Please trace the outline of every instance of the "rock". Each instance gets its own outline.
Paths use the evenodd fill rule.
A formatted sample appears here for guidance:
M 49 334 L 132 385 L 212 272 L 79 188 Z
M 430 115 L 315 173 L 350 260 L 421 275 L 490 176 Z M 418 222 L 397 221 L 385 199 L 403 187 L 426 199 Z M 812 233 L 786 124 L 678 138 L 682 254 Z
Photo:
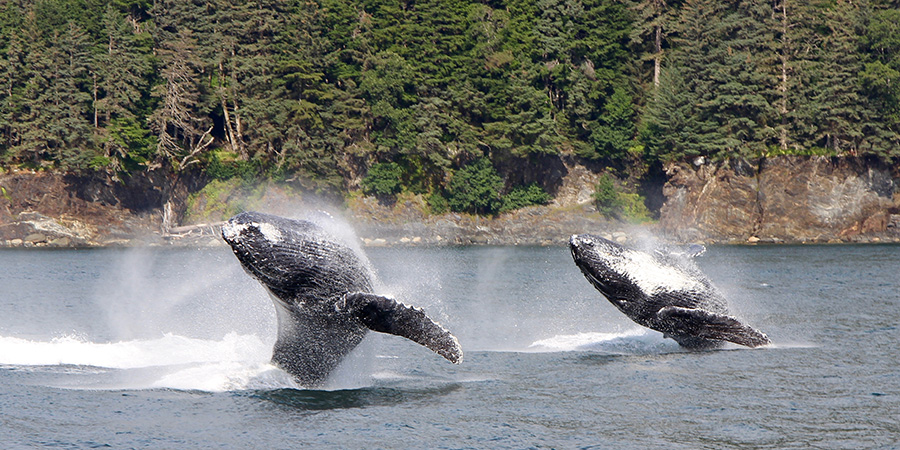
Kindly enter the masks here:
M 865 219 L 862 224 L 861 231 L 864 234 L 882 232 L 887 230 L 889 219 L 889 214 L 885 211 L 881 211 Z
M 900 185 L 900 175 L 886 163 L 877 159 L 783 156 L 763 159 L 753 163 L 744 160 L 712 161 L 699 165 L 684 162 L 668 164 L 665 168 L 668 180 L 663 189 L 666 200 L 660 212 L 659 226 L 665 238 L 685 242 L 699 240 L 729 241 L 746 236 L 763 236 L 774 242 L 820 241 L 835 237 L 859 240 L 858 236 L 900 231 L 891 214 L 900 206 L 900 199 L 895 199 L 893 193 Z
M 748 243 L 754 244 L 760 242 L 760 238 L 759 238 L 755 236 L 750 236 L 747 240 Z
M 55 239 L 49 241 L 48 244 L 52 246 L 59 247 L 67 247 L 71 245 L 71 241 L 70 238 L 64 236 L 64 237 L 55 238 Z
M 33 244 L 42 243 L 47 241 L 47 237 L 43 234 L 39 233 L 31 233 L 22 240 L 27 243 Z

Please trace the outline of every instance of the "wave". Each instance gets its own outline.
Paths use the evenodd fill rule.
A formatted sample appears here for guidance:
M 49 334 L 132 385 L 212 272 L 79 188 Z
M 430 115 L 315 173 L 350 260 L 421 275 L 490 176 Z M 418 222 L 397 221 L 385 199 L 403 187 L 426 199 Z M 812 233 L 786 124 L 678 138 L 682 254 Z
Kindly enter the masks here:
M 253 334 L 228 333 L 220 339 L 201 339 L 169 334 L 153 339 L 112 342 L 92 342 L 79 336 L 66 336 L 45 340 L 37 340 L 0 336 L 0 370 L 11 370 L 25 378 L 25 382 L 66 389 L 95 390 L 129 390 L 166 389 L 207 392 L 266 391 L 288 389 L 307 390 L 290 375 L 270 363 L 272 344 Z M 378 352 L 377 341 L 365 339 L 336 369 L 324 386 L 317 386 L 315 390 L 330 391 L 365 388 L 375 385 L 390 385 L 395 382 L 424 379 L 431 381 L 435 378 L 427 375 L 415 376 L 377 368 L 375 361 L 396 359 L 397 355 L 383 355 Z
M 155 339 L 102 343 L 92 342 L 76 336 L 64 336 L 45 341 L 0 336 L 0 366 L 23 368 L 30 368 L 32 372 L 45 371 L 59 376 L 49 383 L 59 387 L 78 389 L 153 389 L 162 388 L 214 392 L 249 389 L 298 388 L 290 376 L 270 364 L 271 346 L 257 336 L 230 333 L 219 339 L 199 339 L 170 334 Z
M 228 333 L 220 340 L 200 339 L 168 334 L 156 339 L 100 343 L 91 342 L 76 336 L 66 336 L 54 338 L 49 341 L 35 341 L 12 337 L 0 337 L 0 364 L 27 366 L 52 365 L 76 365 L 91 366 L 115 369 L 129 369 L 165 365 L 253 360 L 264 354 L 266 359 L 270 353 L 270 348 L 255 335 L 241 335 L 234 333 Z
M 615 354 L 650 354 L 667 353 L 681 351 L 680 346 L 673 340 L 664 338 L 662 334 L 648 329 L 636 328 L 621 332 L 611 333 L 589 332 L 567 335 L 559 335 L 549 338 L 535 341 L 528 347 L 528 351 L 539 352 L 591 351 Z

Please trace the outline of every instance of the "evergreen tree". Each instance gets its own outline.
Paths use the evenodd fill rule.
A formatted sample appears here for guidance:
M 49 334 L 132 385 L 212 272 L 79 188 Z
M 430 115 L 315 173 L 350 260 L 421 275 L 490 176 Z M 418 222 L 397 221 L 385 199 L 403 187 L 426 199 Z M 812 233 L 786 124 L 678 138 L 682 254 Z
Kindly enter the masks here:
M 677 21 L 672 24 L 674 33 L 670 39 L 677 50 L 670 53 L 662 69 L 660 84 L 647 110 L 647 128 L 651 133 L 645 138 L 653 153 L 664 158 L 682 158 L 688 156 L 717 154 L 722 148 L 718 119 L 710 113 L 709 105 L 715 94 L 710 64 L 716 56 L 721 56 L 721 36 L 717 33 L 723 29 L 717 26 L 725 14 L 726 5 L 716 1 L 702 0 L 687 0 L 680 10 Z
M 0 161 L 13 156 L 6 153 L 19 144 L 21 130 L 20 125 L 20 99 L 23 81 L 22 77 L 26 74 L 25 51 L 25 44 L 18 33 L 8 33 L 6 41 L 6 45 L 0 57 Z
M 863 131 L 869 142 L 869 151 L 880 155 L 893 156 L 900 154 L 900 9 L 889 5 L 884 9 L 871 8 L 868 12 L 868 19 L 865 32 L 861 38 L 868 55 L 863 69 L 859 75 L 867 106 Z
M 212 143 L 211 128 L 203 131 L 206 120 L 197 112 L 200 101 L 200 90 L 198 84 L 198 73 L 201 62 L 197 53 L 197 44 L 191 30 L 182 28 L 173 39 L 162 42 L 158 52 L 163 68 L 161 74 L 164 83 L 155 87 L 153 95 L 160 99 L 160 105 L 151 117 L 151 130 L 157 134 L 157 158 L 173 163 L 178 170 L 198 160 L 198 155 Z
M 67 27 L 67 32 L 59 37 L 58 44 L 51 39 L 51 45 L 59 49 L 59 53 L 52 53 L 59 58 L 52 63 L 59 68 L 53 81 L 54 88 L 50 91 L 57 97 L 53 101 L 56 107 L 61 110 L 56 119 L 58 123 L 57 145 L 55 158 L 63 169 L 84 169 L 96 155 L 93 145 L 91 128 L 88 121 L 91 97 L 87 89 L 90 59 L 87 34 L 75 24 L 71 23 Z
M 502 179 L 487 158 L 483 158 L 467 165 L 455 173 L 449 184 L 448 191 L 448 200 L 449 206 L 453 211 L 480 214 L 492 214 L 498 211 L 502 204 L 500 194 L 503 184 Z
M 859 56 L 858 32 L 860 25 L 857 5 L 846 1 L 839 1 L 832 7 L 823 10 L 823 21 L 824 29 L 814 68 L 815 72 L 813 83 L 815 93 L 809 100 L 814 112 L 813 116 L 818 117 L 818 128 L 814 137 L 816 144 L 838 154 L 847 153 L 857 153 L 864 138 L 859 127 L 862 118 L 861 101 L 856 75 L 862 68 Z
M 778 148 L 785 152 L 803 152 L 818 146 L 816 135 L 821 114 L 812 99 L 818 92 L 818 49 L 821 43 L 821 37 L 817 31 L 822 20 L 821 11 L 825 6 L 816 2 L 794 2 L 783 0 L 775 7 L 778 41 L 777 60 L 774 71 L 778 80 L 771 101 L 781 118 L 776 125 L 775 138 Z
M 661 79 L 669 79 L 674 84 L 667 86 L 661 82 L 654 104 L 649 107 L 648 129 L 658 136 L 648 138 L 652 144 L 666 146 L 655 150 L 663 153 L 674 152 L 674 156 L 712 155 L 721 157 L 762 154 L 770 139 L 774 138 L 774 126 L 777 116 L 769 101 L 775 85 L 774 74 L 770 69 L 773 37 L 770 20 L 771 11 L 764 1 L 742 1 L 727 3 L 698 0 L 687 0 L 682 7 L 678 22 L 672 26 L 678 35 L 671 38 L 677 46 L 664 70 L 672 70 L 671 78 L 664 75 Z M 679 136 L 679 142 L 673 142 L 673 136 Z
M 618 87 L 604 105 L 604 111 L 591 133 L 592 151 L 584 156 L 591 158 L 597 157 L 614 159 L 623 158 L 632 144 L 635 132 L 633 104 L 631 96 L 627 94 L 624 87 Z
M 770 68 L 774 60 L 771 43 L 775 42 L 771 23 L 772 11 L 770 2 L 758 0 L 743 0 L 736 3 L 717 24 L 716 32 L 720 39 L 719 45 L 710 48 L 708 71 L 713 91 L 706 104 L 708 116 L 715 119 L 718 125 L 716 132 L 721 138 L 716 141 L 727 156 L 757 156 L 763 154 L 774 135 L 774 126 L 777 114 L 768 101 L 775 86 L 775 79 Z
M 630 2 L 629 8 L 634 12 L 634 24 L 630 35 L 632 44 L 641 49 L 641 61 L 652 61 L 652 69 L 650 78 L 654 87 L 659 87 L 665 39 L 669 32 L 673 9 L 670 5 L 671 0 L 641 0 Z
M 152 158 L 155 146 L 149 130 L 144 127 L 145 119 L 141 110 L 142 102 L 149 94 L 148 78 L 152 68 L 149 55 L 149 35 L 145 32 L 138 32 L 115 7 L 108 4 L 104 18 L 104 26 L 107 39 L 102 51 L 93 58 L 93 123 L 98 142 L 104 150 L 110 169 L 121 170 L 128 163 L 144 163 Z
M 71 24 L 65 28 L 65 32 L 54 31 L 48 40 L 44 40 L 35 13 L 30 11 L 25 17 L 23 70 L 19 81 L 23 87 L 9 98 L 14 104 L 8 117 L 15 143 L 10 147 L 11 157 L 18 161 L 43 166 L 57 165 L 63 169 L 84 169 L 93 157 L 90 128 L 87 120 L 90 95 L 82 89 L 86 82 L 88 58 L 86 36 L 80 28 Z

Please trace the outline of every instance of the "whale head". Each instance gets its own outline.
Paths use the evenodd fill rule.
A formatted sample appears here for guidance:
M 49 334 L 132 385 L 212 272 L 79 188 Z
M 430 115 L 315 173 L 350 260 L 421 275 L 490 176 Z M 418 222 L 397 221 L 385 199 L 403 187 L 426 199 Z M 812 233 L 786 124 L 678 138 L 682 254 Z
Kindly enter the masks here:
M 589 282 L 617 307 L 630 316 L 635 311 L 632 311 L 647 295 L 635 281 L 630 268 L 633 257 L 630 250 L 614 242 L 599 236 L 587 234 L 572 236 L 569 241 L 569 247 L 576 264 Z
M 655 313 L 664 304 L 657 300 L 664 296 L 681 296 L 687 293 L 711 290 L 705 278 L 695 270 L 693 265 L 682 257 L 669 253 L 655 251 L 650 253 L 626 247 L 596 235 L 584 234 L 571 236 L 569 245 L 574 261 L 591 284 L 624 313 L 637 320 Z
M 351 290 L 369 287 L 370 282 L 367 268 L 353 250 L 341 243 L 316 224 L 302 220 L 295 220 L 257 212 L 243 212 L 229 219 L 222 227 L 222 237 L 230 246 L 245 270 L 279 298 L 286 301 L 300 297 L 325 298 Z

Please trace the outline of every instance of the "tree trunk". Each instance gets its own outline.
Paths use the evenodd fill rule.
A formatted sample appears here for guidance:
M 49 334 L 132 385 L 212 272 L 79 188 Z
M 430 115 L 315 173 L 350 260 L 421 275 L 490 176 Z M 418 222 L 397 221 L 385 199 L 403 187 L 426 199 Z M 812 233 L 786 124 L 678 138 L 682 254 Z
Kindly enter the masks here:
M 788 35 L 789 29 L 789 24 L 786 9 L 786 4 L 787 0 L 782 0 L 781 5 L 781 34 L 782 32 L 780 57 L 781 61 L 781 82 L 779 88 L 781 95 L 779 108 L 781 117 L 781 127 L 779 139 L 779 143 L 782 150 L 788 149 L 787 121 L 788 107 L 788 73 L 789 69 L 788 62 L 788 53 L 790 44 Z
M 96 73 L 92 73 L 93 91 L 93 120 L 95 128 L 99 128 L 97 103 L 98 101 L 98 95 L 97 78 Z
M 655 52 L 654 61 L 654 73 L 653 78 L 654 86 L 658 88 L 659 84 L 661 67 L 662 47 L 661 49 L 662 36 L 661 26 L 656 26 L 655 31 L 655 44 L 654 48 Z

